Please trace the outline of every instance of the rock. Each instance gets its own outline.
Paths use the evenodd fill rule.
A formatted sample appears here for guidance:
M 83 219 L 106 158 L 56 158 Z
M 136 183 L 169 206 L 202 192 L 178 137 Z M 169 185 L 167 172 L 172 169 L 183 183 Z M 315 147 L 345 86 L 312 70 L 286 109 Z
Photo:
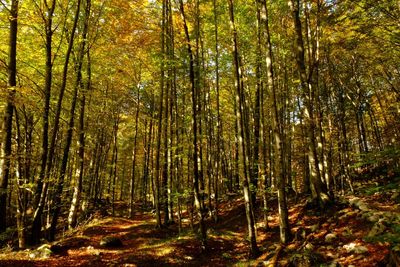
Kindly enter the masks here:
M 364 203 L 361 202 L 358 206 L 358 208 L 362 211 L 369 211 L 370 210 L 368 206 Z
M 352 230 L 348 227 L 345 227 L 343 230 L 342 236 L 343 235 L 344 237 L 348 237 L 353 236 Z
M 308 243 L 305 245 L 305 249 L 312 251 L 314 250 L 314 246 L 310 243 Z
M 362 201 L 362 200 L 357 197 L 354 197 L 349 200 L 350 205 L 359 209 L 362 211 L 368 211 L 370 210 L 368 206 L 363 202 Z
M 310 228 L 311 232 L 315 232 L 319 229 L 319 225 L 317 224 L 310 226 Z
M 35 250 L 30 253 L 29 256 L 29 257 L 33 259 L 38 258 L 48 258 L 53 255 L 53 251 L 51 249 L 51 245 L 47 244 L 43 244 Z
M 398 192 L 394 192 L 396 193 L 393 193 L 391 197 L 389 198 L 394 201 L 398 199 L 400 195 L 400 193 Z
M 121 240 L 117 237 L 113 236 L 104 236 L 100 241 L 100 246 L 105 247 L 121 247 L 123 245 Z
M 50 248 L 54 253 L 60 253 L 69 249 L 73 248 L 84 247 L 90 241 L 89 238 L 82 236 L 77 236 L 75 237 L 67 238 L 54 243 Z
M 354 243 L 350 243 L 342 247 L 349 253 L 363 254 L 367 252 L 368 252 L 368 248 L 367 248 L 364 246 L 358 245 Z
M 350 205 L 357 207 L 359 206 L 360 200 L 358 197 L 354 197 L 350 199 L 349 200 Z
M 371 222 L 375 223 L 379 221 L 380 217 L 378 214 L 370 213 L 369 212 L 366 218 L 369 222 Z
M 332 233 L 330 233 L 325 236 L 325 241 L 329 243 L 333 242 L 334 241 L 338 238 L 336 234 Z
M 374 237 L 381 234 L 385 232 L 387 228 L 383 219 L 380 219 L 372 228 L 369 232 L 367 236 L 370 237 Z

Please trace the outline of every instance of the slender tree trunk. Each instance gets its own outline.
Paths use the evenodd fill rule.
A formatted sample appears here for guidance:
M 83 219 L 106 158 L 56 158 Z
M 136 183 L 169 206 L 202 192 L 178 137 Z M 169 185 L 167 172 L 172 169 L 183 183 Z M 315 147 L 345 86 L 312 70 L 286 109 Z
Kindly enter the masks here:
M 26 245 L 26 215 L 27 195 L 25 190 L 20 190 L 28 183 L 29 175 L 27 166 L 25 163 L 26 158 L 24 158 L 23 145 L 22 143 L 24 138 L 21 132 L 20 125 L 20 121 L 17 109 L 15 109 L 16 129 L 17 156 L 17 162 L 16 183 L 17 202 L 16 209 L 16 215 L 18 238 L 18 249 L 24 249 Z M 25 127 L 28 128 L 28 121 L 26 121 Z M 26 135 L 24 140 L 28 140 L 28 136 Z M 26 147 L 28 145 L 25 143 Z
M 129 210 L 129 217 L 132 219 L 134 215 L 134 210 L 133 206 L 134 202 L 135 184 L 136 167 L 137 155 L 137 149 L 138 151 L 137 144 L 137 139 L 139 124 L 138 126 L 139 120 L 140 99 L 140 86 L 138 83 L 137 88 L 137 103 L 135 117 L 135 125 L 134 142 L 133 146 L 132 165 L 132 172 L 130 185 L 130 189 Z
M 206 238 L 207 238 L 205 225 L 204 218 L 204 204 L 200 195 L 200 187 L 199 182 L 200 176 L 199 165 L 200 163 L 199 152 L 198 135 L 197 137 L 198 129 L 198 123 L 197 104 L 198 106 L 197 97 L 198 93 L 196 89 L 195 74 L 194 64 L 194 60 L 190 37 L 185 14 L 183 1 L 179 0 L 182 19 L 184 24 L 184 28 L 187 45 L 187 49 L 189 58 L 189 74 L 191 86 L 192 109 L 192 113 L 193 151 L 193 186 L 195 202 L 195 205 L 198 211 L 200 221 L 199 221 L 201 236 L 201 244 L 202 250 L 206 250 Z
M 273 63 L 273 56 L 272 49 L 269 26 L 267 2 L 268 1 L 264 0 L 263 5 L 265 13 L 265 23 L 267 39 L 266 42 L 267 48 L 266 59 L 268 90 L 272 95 L 271 102 L 272 100 L 273 114 L 273 130 L 275 149 L 276 160 L 275 169 L 275 177 L 277 178 L 278 196 L 279 221 L 280 229 L 280 239 L 283 244 L 287 243 L 290 239 L 290 229 L 288 217 L 287 198 L 286 199 L 284 167 L 285 169 L 284 159 L 285 161 L 283 145 L 283 122 L 279 119 L 278 106 L 278 100 L 274 78 Z
M 3 128 L 5 131 L 4 139 L 1 144 L 0 151 L 0 233 L 6 230 L 7 224 L 7 189 L 10 178 L 10 173 L 12 150 L 12 130 L 14 106 L 14 98 L 16 91 L 17 63 L 16 59 L 17 51 L 17 41 L 18 19 L 18 10 L 19 0 L 12 0 L 9 19 L 10 23 L 9 34 L 9 44 L 8 67 L 8 84 L 9 90 L 6 107 L 4 115 Z
M 118 154 L 118 131 L 119 129 L 120 115 L 118 110 L 116 115 L 114 119 L 113 140 L 113 145 L 114 143 L 113 149 L 111 165 L 110 174 L 111 187 L 112 205 L 112 216 L 115 216 L 115 201 L 117 172 Z
M 39 176 L 37 182 L 37 187 L 35 192 L 33 206 L 35 210 L 31 230 L 31 243 L 34 244 L 40 243 L 42 223 L 42 215 L 47 196 L 48 182 L 45 183 L 46 171 L 46 167 L 48 156 L 48 144 L 50 105 L 53 73 L 53 53 L 52 49 L 53 29 L 53 17 L 56 5 L 56 1 L 52 0 L 50 5 L 47 5 L 47 11 L 40 11 L 43 15 L 43 20 L 45 24 L 45 36 L 46 44 L 45 42 L 46 54 L 46 63 L 44 93 L 43 127 L 42 132 L 42 143 L 41 162 Z
M 215 168 L 214 191 L 214 221 L 217 222 L 218 218 L 219 191 L 218 189 L 221 172 L 221 144 L 222 126 L 220 110 L 220 86 L 219 63 L 219 41 L 218 20 L 218 16 L 216 0 L 213 0 L 214 29 L 215 43 L 215 82 L 216 98 L 217 120 L 216 152 L 215 159 Z
M 163 113 L 163 106 L 165 90 L 165 43 L 166 35 L 165 31 L 166 25 L 166 1 L 168 0 L 163 0 L 162 13 L 162 26 L 161 43 L 161 54 L 162 56 L 160 70 L 160 89 L 158 117 L 157 137 L 156 158 L 155 175 L 154 180 L 155 182 L 153 186 L 155 186 L 154 191 L 156 194 L 154 197 L 154 202 L 156 211 L 156 215 L 157 227 L 161 229 L 162 223 L 161 218 L 160 203 L 159 205 L 160 199 L 160 178 L 162 174 L 160 176 L 161 162 L 161 145 L 162 141 Z M 162 193 L 163 193 L 162 187 L 161 189 Z
M 170 2 L 169 0 L 165 0 L 163 9 L 165 13 L 163 16 L 165 20 L 163 23 L 163 35 L 164 41 L 163 41 L 165 45 L 163 58 L 167 59 L 167 71 L 162 70 L 162 74 L 167 74 L 167 80 L 164 87 L 165 93 L 164 91 L 165 97 L 160 101 L 165 101 L 164 105 L 161 105 L 161 112 L 164 112 L 162 129 L 163 141 L 163 161 L 161 179 L 162 182 L 161 187 L 161 201 L 163 202 L 164 214 L 164 225 L 167 226 L 170 222 L 169 211 L 168 194 L 169 188 L 168 184 L 169 176 L 169 166 L 170 162 L 169 155 L 169 137 L 168 132 L 170 119 L 169 121 L 170 91 L 171 84 L 170 69 L 170 62 L 169 58 L 171 34 L 170 36 L 169 16 Z
M 53 201 L 51 211 L 52 217 L 49 235 L 49 240 L 54 240 L 55 238 L 57 223 L 61 208 L 64 183 L 67 167 L 69 159 L 70 147 L 71 146 L 74 129 L 75 121 L 75 111 L 79 89 L 82 84 L 82 68 L 85 51 L 87 40 L 88 27 L 89 13 L 90 9 L 85 14 L 85 18 L 83 22 L 83 28 L 81 37 L 82 41 L 80 45 L 78 53 L 78 57 L 76 65 L 77 76 L 76 77 L 69 116 L 70 116 L 69 120 L 67 133 L 65 147 L 64 146 L 63 156 L 61 164 L 60 171 L 57 183 L 56 190 Z
M 235 24 L 233 0 L 228 0 L 230 21 L 232 32 L 233 59 L 234 63 L 234 70 L 236 93 L 236 99 L 237 107 L 236 118 L 238 127 L 240 151 L 242 156 L 243 170 L 243 191 L 245 202 L 246 214 L 248 229 L 248 236 L 250 244 L 250 257 L 253 258 L 259 254 L 256 238 L 255 219 L 253 210 L 252 195 L 250 187 L 250 179 L 248 153 L 249 151 L 247 147 L 249 144 L 245 129 L 245 106 L 244 91 L 240 63 L 240 57 L 238 49 L 237 32 Z
M 86 54 L 87 54 L 87 76 L 86 89 L 82 91 L 80 101 L 79 124 L 79 131 L 78 152 L 79 162 L 77 170 L 73 196 L 69 212 L 68 225 L 69 229 L 74 228 L 77 222 L 77 218 L 78 208 L 80 203 L 82 190 L 83 177 L 84 167 L 85 143 L 85 113 L 86 99 L 86 95 L 89 91 L 91 86 L 91 67 L 90 50 L 88 50 Z M 88 21 L 90 14 L 91 4 L 91 0 L 86 0 L 85 13 L 85 17 Z

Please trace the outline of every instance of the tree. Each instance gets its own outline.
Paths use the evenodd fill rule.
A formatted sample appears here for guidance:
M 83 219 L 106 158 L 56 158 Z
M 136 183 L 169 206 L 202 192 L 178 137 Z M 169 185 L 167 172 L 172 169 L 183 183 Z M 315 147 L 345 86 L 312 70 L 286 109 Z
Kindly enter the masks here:
M 233 0 L 228 0 L 229 8 L 230 23 L 232 31 L 232 40 L 233 52 L 234 70 L 236 93 L 236 103 L 237 107 L 236 114 L 236 120 L 239 136 L 240 153 L 242 157 L 243 171 L 243 178 L 242 182 L 243 186 L 243 191 L 245 202 L 246 215 L 248 228 L 248 232 L 250 244 L 250 257 L 256 257 L 259 253 L 256 240 L 255 221 L 252 197 L 250 186 L 249 150 L 249 138 L 248 133 L 244 128 L 248 129 L 248 121 L 245 117 L 245 98 L 243 82 L 243 78 L 241 72 L 241 62 L 238 49 L 237 32 L 235 22 Z
M 191 90 L 192 110 L 192 138 L 193 152 L 192 157 L 193 169 L 193 188 L 195 201 L 195 205 L 198 211 L 199 218 L 201 247 L 204 251 L 206 248 L 206 239 L 207 237 L 204 219 L 204 205 L 202 197 L 200 195 L 200 187 L 199 183 L 200 177 L 199 165 L 200 161 L 199 149 L 198 136 L 198 116 L 197 112 L 198 100 L 198 93 L 196 89 L 194 59 L 188 27 L 186 19 L 184 5 L 182 0 L 180 0 L 180 10 L 182 18 L 185 34 L 187 45 L 187 51 L 189 58 L 189 74 Z
M 12 143 L 13 115 L 15 107 L 14 102 L 14 98 L 16 93 L 17 79 L 17 43 L 18 21 L 18 10 L 19 0 L 12 0 L 11 5 L 9 10 L 10 14 L 9 19 L 10 24 L 9 37 L 8 69 L 8 94 L 6 108 L 4 113 L 3 126 L 2 128 L 5 130 L 5 134 L 1 144 L 0 163 L 0 233 L 6 230 L 7 224 L 7 190 L 11 171 Z

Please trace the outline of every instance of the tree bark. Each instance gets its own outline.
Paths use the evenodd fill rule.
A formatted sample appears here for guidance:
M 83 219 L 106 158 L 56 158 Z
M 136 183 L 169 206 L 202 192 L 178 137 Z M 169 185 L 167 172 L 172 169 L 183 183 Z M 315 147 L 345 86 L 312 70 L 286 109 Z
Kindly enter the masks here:
M 77 170 L 73 196 L 70 208 L 68 220 L 68 226 L 70 229 L 76 226 L 77 222 L 78 207 L 79 207 L 81 197 L 83 180 L 85 147 L 85 113 L 86 99 L 86 95 L 89 91 L 91 86 L 91 68 L 90 49 L 86 52 L 87 58 L 87 77 L 86 88 L 82 92 L 80 100 L 79 125 L 79 129 L 78 154 L 79 162 Z M 86 0 L 85 13 L 85 19 L 88 20 L 90 15 L 91 4 L 91 0 Z
M 194 60 L 190 37 L 184 9 L 184 5 L 182 0 L 179 0 L 180 6 L 180 10 L 184 26 L 185 35 L 187 44 L 187 48 L 189 59 L 189 74 L 191 87 L 192 109 L 192 128 L 193 140 L 192 138 L 193 146 L 192 160 L 193 166 L 193 186 L 195 202 L 195 205 L 198 211 L 199 217 L 200 232 L 201 234 L 200 238 L 202 251 L 206 250 L 206 241 L 207 237 L 204 219 L 204 204 L 200 195 L 200 187 L 199 183 L 200 175 L 199 166 L 200 162 L 199 153 L 198 135 L 197 137 L 198 129 L 198 123 L 197 104 L 198 106 L 197 97 L 198 93 L 196 89 L 195 74 L 194 64 Z
M 53 72 L 53 54 L 52 45 L 54 29 L 53 28 L 53 18 L 56 5 L 56 1 L 52 0 L 49 6 L 46 0 L 46 11 L 38 10 L 42 14 L 42 18 L 45 24 L 45 38 L 46 42 L 45 44 L 46 52 L 44 96 L 43 120 L 42 139 L 41 165 L 34 198 L 33 206 L 35 210 L 31 230 L 31 243 L 35 244 L 40 243 L 42 223 L 42 215 L 47 196 L 48 182 L 45 183 L 46 171 L 46 166 L 48 158 L 48 150 L 49 146 L 48 142 L 49 128 L 50 101 L 51 95 Z
M 6 107 L 3 122 L 3 128 L 5 131 L 4 140 L 2 140 L 0 155 L 0 233 L 6 230 L 7 224 L 7 189 L 10 178 L 10 172 L 12 152 L 12 130 L 14 106 L 14 98 L 16 91 L 17 63 L 16 59 L 17 51 L 17 42 L 18 20 L 18 10 L 19 0 L 12 0 L 9 19 L 10 23 L 9 38 L 8 70 L 8 94 Z
M 248 231 L 248 236 L 250 244 L 250 252 L 249 254 L 251 258 L 255 258 L 259 253 L 256 238 L 255 220 L 252 199 L 252 193 L 250 187 L 250 179 L 248 154 L 249 150 L 246 146 L 249 146 L 248 139 L 248 135 L 246 135 L 245 124 L 245 106 L 244 91 L 240 63 L 240 57 L 238 47 L 237 33 L 234 16 L 234 11 L 233 0 L 228 0 L 230 23 L 232 31 L 233 60 L 234 62 L 234 72 L 236 92 L 236 99 L 237 107 L 236 118 L 239 135 L 239 143 L 243 166 L 243 192 L 244 196 Z
M 302 34 L 302 26 L 300 18 L 300 0 L 291 0 L 290 5 L 291 3 L 292 14 L 294 22 L 296 35 L 296 58 L 298 71 L 299 73 L 302 90 L 302 96 L 304 104 L 304 120 L 307 136 L 308 158 L 310 169 L 310 174 L 312 195 L 322 210 L 329 201 L 325 184 L 322 182 L 319 168 L 318 155 L 316 141 L 315 128 L 316 124 L 314 107 L 313 103 L 314 95 L 314 89 L 312 85 L 312 75 L 307 75 L 307 69 L 306 71 L 304 46 Z
M 277 179 L 278 195 L 279 222 L 280 230 L 280 242 L 286 244 L 290 239 L 290 229 L 288 215 L 286 192 L 285 187 L 286 187 L 284 171 L 285 166 L 284 161 L 285 159 L 283 145 L 283 123 L 280 119 L 278 111 L 278 101 L 274 78 L 273 63 L 273 56 L 270 33 L 269 26 L 267 2 L 268 1 L 264 0 L 263 5 L 265 14 L 266 42 L 267 50 L 266 55 L 267 81 L 268 89 L 272 96 L 271 101 L 273 112 L 272 110 L 273 124 L 272 122 L 276 158 L 274 166 L 275 171 L 274 172 Z
M 74 129 L 75 121 L 75 111 L 79 89 L 82 85 L 82 68 L 85 52 L 87 40 L 89 13 L 87 8 L 90 8 L 90 4 L 86 9 L 85 16 L 83 23 L 83 27 L 81 36 L 82 40 L 79 48 L 77 61 L 76 64 L 76 70 L 77 74 L 75 83 L 74 88 L 69 116 L 70 116 L 67 130 L 65 148 L 64 146 L 63 155 L 59 175 L 57 182 L 56 189 L 51 209 L 51 213 L 52 217 L 50 229 L 49 234 L 49 238 L 51 241 L 55 240 L 56 229 L 57 225 L 58 218 L 61 210 L 62 199 L 64 183 L 67 167 L 69 159 L 70 147 L 71 146 Z

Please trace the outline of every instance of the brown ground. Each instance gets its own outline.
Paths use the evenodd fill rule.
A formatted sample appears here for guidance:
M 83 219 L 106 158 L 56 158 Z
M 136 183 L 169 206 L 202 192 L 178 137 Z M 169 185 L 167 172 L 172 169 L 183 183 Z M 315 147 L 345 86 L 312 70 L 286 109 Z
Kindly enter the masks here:
M 276 200 L 271 199 L 271 213 L 269 217 L 269 230 L 264 228 L 261 214 L 258 215 L 258 242 L 262 255 L 256 260 L 248 261 L 248 248 L 246 238 L 246 222 L 243 201 L 239 198 L 222 203 L 219 223 L 208 222 L 208 250 L 201 253 L 200 244 L 190 230 L 189 221 L 184 221 L 184 231 L 179 235 L 176 223 L 167 229 L 155 229 L 155 219 L 151 213 L 137 213 L 132 220 L 119 217 L 108 217 L 94 220 L 72 233 L 61 241 L 62 247 L 58 252 L 46 259 L 30 258 L 32 250 L 15 252 L 4 249 L 0 255 L 0 266 L 158 266 L 230 266 L 234 265 L 245 266 L 298 266 L 303 262 L 309 262 L 308 267 L 323 263 L 327 266 L 333 262 L 338 264 L 330 266 L 380 266 L 388 256 L 390 246 L 389 242 L 379 242 L 369 243 L 364 240 L 372 225 L 360 217 L 358 211 L 343 202 L 323 212 L 311 211 L 305 207 L 305 200 L 298 204 L 290 203 L 290 222 L 294 236 L 294 241 L 284 247 L 279 245 L 279 236 L 278 219 L 276 213 Z M 375 195 L 364 198 L 376 209 L 388 209 L 394 212 L 399 212 L 399 206 L 386 198 Z M 99 241 L 103 236 L 118 236 L 122 241 L 124 246 L 115 248 L 100 248 Z M 343 246 L 351 243 L 368 248 L 368 252 L 359 254 L 345 252 Z M 338 237 L 333 241 L 329 242 L 325 241 L 325 235 L 333 232 Z

